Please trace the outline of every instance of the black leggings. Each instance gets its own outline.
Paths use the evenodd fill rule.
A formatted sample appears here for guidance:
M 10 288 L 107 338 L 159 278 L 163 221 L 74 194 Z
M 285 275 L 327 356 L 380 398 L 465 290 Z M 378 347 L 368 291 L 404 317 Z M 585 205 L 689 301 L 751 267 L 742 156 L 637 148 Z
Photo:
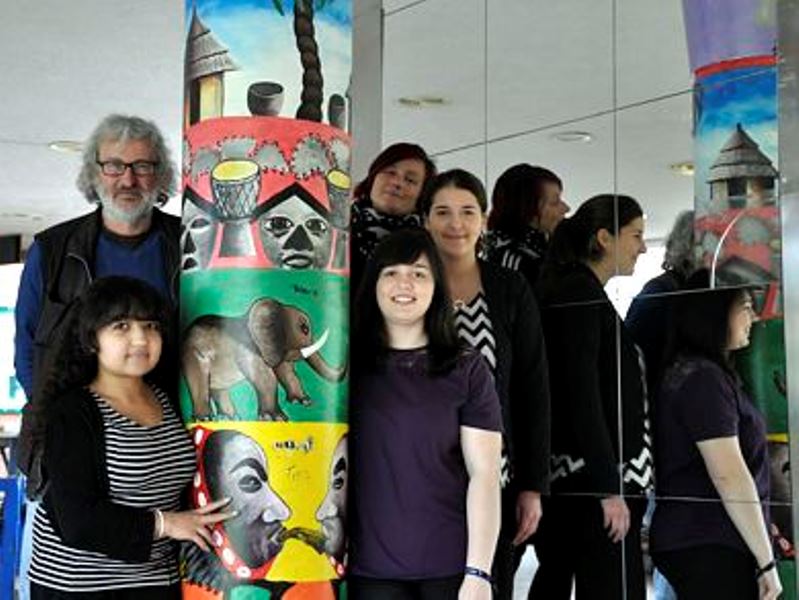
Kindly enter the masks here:
M 348 600 L 457 600 L 459 590 L 463 579 L 463 574 L 451 577 L 417 580 L 405 580 L 379 579 L 350 576 L 347 582 L 347 594 Z
M 181 596 L 180 584 L 169 586 L 158 586 L 130 588 L 97 592 L 64 592 L 30 582 L 30 600 L 37 600 L 144 600 L 180 600 Z
M 640 532 L 646 505 L 645 498 L 625 497 L 630 513 L 630 528 L 622 542 L 615 543 L 610 540 L 603 524 L 604 517 L 599 497 L 555 495 L 544 499 L 542 520 L 537 533 L 532 539 L 540 562 L 528 598 L 551 600 L 570 600 L 574 584 L 576 600 L 617 600 L 624 597 L 628 600 L 646 600 L 646 591 Z
M 677 550 L 652 553 L 653 562 L 674 588 L 679 600 L 705 600 L 709 598 L 722 598 L 726 600 L 757 600 L 759 593 L 755 572 L 756 566 L 754 558 L 750 553 L 720 545 L 706 545 Z

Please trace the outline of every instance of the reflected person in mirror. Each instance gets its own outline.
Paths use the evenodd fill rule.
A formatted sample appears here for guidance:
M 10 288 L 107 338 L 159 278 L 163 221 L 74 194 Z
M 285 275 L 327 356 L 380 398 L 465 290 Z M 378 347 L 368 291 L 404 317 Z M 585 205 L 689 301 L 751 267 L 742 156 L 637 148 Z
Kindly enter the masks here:
M 769 464 L 765 419 L 745 392 L 734 368 L 734 353 L 748 346 L 753 323 L 757 320 L 750 290 L 744 287 L 712 288 L 708 270 L 697 271 L 687 282 L 686 291 L 675 304 L 674 338 L 668 352 L 670 360 L 657 397 L 654 422 L 657 473 L 656 504 L 651 526 L 650 543 L 653 560 L 682 599 L 717 597 L 732 600 L 775 600 L 782 591 L 769 532 Z
M 521 163 L 511 167 L 502 173 L 495 183 L 482 251 L 486 260 L 495 264 L 518 271 L 525 275 L 530 285 L 534 286 L 549 245 L 549 240 L 556 227 L 569 211 L 569 206 L 562 200 L 563 186 L 561 179 L 553 172 L 542 167 Z
M 541 527 L 533 542 L 540 562 L 529 594 L 532 599 L 570 600 L 574 585 L 576 599 L 644 600 L 646 595 L 640 533 L 647 492 L 652 486 L 652 458 L 642 357 L 603 289 L 612 276 L 631 276 L 639 256 L 645 252 L 643 211 L 636 200 L 627 196 L 606 194 L 590 198 L 556 228 L 537 288 L 541 303 L 552 390 L 552 494 L 545 502 Z

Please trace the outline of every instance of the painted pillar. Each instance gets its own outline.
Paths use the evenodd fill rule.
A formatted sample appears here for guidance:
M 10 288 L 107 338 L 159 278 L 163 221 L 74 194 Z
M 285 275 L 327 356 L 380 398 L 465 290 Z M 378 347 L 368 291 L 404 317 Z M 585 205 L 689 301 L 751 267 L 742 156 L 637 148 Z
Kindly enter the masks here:
M 347 93 L 350 80 L 352 7 L 350 0 L 187 0 L 183 160 L 182 164 L 183 208 L 181 303 L 181 407 L 197 448 L 198 466 L 192 497 L 197 507 L 226 496 L 239 515 L 214 528 L 210 554 L 188 543 L 180 551 L 185 598 L 328 599 L 343 597 L 347 474 L 347 401 L 349 262 L 348 241 L 350 170 Z
M 763 290 L 756 293 L 756 307 L 761 320 L 753 327 L 750 347 L 738 358 L 737 367 L 751 396 L 767 418 L 771 475 L 771 525 L 786 599 L 796 598 L 794 531 L 792 522 L 787 391 L 782 286 L 782 259 L 778 147 L 779 130 L 778 115 L 776 1 L 766 0 L 683 0 L 690 58 L 694 76 L 695 194 L 696 224 L 699 248 L 704 263 L 715 275 L 718 284 L 760 283 Z

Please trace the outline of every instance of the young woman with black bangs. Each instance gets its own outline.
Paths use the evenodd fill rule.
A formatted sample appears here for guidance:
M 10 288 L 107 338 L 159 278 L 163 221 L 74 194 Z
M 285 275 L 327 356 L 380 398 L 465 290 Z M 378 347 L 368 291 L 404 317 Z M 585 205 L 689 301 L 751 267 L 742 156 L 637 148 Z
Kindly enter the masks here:
M 50 484 L 35 515 L 30 575 L 32 600 L 84 599 L 89 600 L 131 600 L 144 597 L 155 600 L 177 600 L 181 594 L 175 540 L 191 541 L 207 551 L 212 535 L 207 527 L 234 515 L 220 510 L 230 499 L 217 500 L 198 510 L 181 510 L 181 497 L 195 473 L 195 451 L 173 403 L 153 378 L 161 362 L 169 316 L 163 300 L 156 290 L 139 279 L 116 276 L 97 279 L 72 307 L 66 333 L 48 368 L 39 400 L 45 411 L 46 433 L 43 463 Z
M 354 332 L 352 339 L 353 370 L 351 396 L 352 513 L 349 594 L 353 600 L 492 600 L 490 570 L 499 524 L 499 468 L 501 437 L 500 409 L 490 372 L 479 354 L 461 346 L 455 332 L 442 266 L 430 236 L 423 230 L 407 230 L 391 234 L 378 245 L 368 265 L 356 301 Z

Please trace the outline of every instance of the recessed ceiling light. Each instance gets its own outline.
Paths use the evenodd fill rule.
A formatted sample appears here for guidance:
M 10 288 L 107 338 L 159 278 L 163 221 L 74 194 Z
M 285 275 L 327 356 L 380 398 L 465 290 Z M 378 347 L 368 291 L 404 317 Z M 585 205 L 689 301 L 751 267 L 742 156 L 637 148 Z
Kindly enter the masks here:
M 567 143 L 588 143 L 593 141 L 593 136 L 590 132 L 582 131 L 578 131 L 564 131 L 553 133 L 550 138 Z
M 684 161 L 669 165 L 670 170 L 680 175 L 691 177 L 695 174 L 695 167 L 693 161 Z
M 57 141 L 52 141 L 47 144 L 48 148 L 57 152 L 66 153 L 81 153 L 83 148 L 83 143 L 79 141 L 69 140 L 55 140 Z
M 411 108 L 424 108 L 438 106 L 442 106 L 448 103 L 445 98 L 437 96 L 417 96 L 415 97 L 400 97 L 397 101 L 400 105 Z

